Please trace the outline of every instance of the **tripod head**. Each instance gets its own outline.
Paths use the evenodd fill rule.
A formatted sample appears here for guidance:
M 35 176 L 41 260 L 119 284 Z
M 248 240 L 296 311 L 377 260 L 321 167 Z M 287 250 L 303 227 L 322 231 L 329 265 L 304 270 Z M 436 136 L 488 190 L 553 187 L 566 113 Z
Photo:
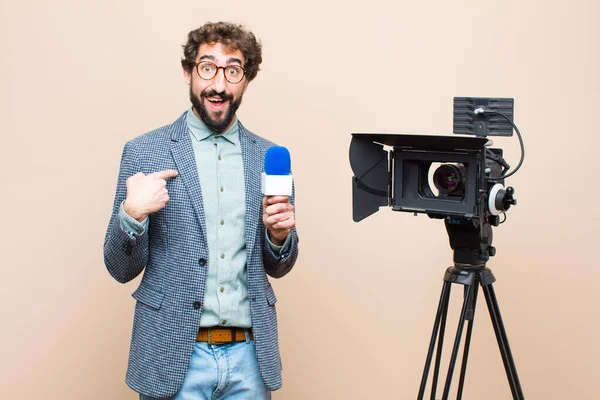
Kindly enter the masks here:
M 501 186 L 494 185 L 489 194 L 488 208 L 480 218 L 460 218 L 448 216 L 444 218 L 445 226 L 449 237 L 450 245 L 454 252 L 453 259 L 456 267 L 460 269 L 477 268 L 481 268 L 485 267 L 487 260 L 496 254 L 496 248 L 492 246 L 493 238 L 493 234 L 492 227 L 497 227 L 500 223 L 500 213 L 506 211 L 512 205 L 516 205 L 516 200 L 514 197 L 514 190 L 511 186 L 505 189 Z

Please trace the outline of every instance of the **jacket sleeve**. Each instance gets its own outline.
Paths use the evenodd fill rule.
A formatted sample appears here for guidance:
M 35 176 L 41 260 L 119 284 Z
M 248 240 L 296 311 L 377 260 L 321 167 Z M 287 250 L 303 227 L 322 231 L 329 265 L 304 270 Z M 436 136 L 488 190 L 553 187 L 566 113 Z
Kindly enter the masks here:
M 119 216 L 120 207 L 126 196 L 126 180 L 131 176 L 141 171 L 139 165 L 133 144 L 129 142 L 125 145 L 122 156 L 116 191 L 112 213 L 106 234 L 104 244 L 104 258 L 105 264 L 110 274 L 120 283 L 125 283 L 133 279 L 141 273 L 147 263 L 148 257 L 148 229 L 146 229 L 140 234 L 128 234 L 121 227 Z
M 292 229 L 288 236 L 291 239 L 288 246 L 284 247 L 281 252 L 274 251 L 266 237 L 266 230 L 263 225 L 262 231 L 265 236 L 263 242 L 263 260 L 266 273 L 273 278 L 281 278 L 291 271 L 295 263 L 298 256 L 298 237 L 296 227 Z M 292 187 L 292 195 L 290 198 L 290 202 L 294 205 L 294 187 Z

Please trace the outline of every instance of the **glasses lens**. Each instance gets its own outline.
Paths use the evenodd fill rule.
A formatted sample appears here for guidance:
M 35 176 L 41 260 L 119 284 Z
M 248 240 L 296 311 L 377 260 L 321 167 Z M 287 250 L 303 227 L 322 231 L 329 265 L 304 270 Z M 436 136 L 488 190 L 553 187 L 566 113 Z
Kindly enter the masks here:
M 243 69 L 241 67 L 233 65 L 234 66 L 229 66 L 224 69 L 225 76 L 227 80 L 231 83 L 236 83 L 240 82 L 243 77 L 244 73 Z
M 198 73 L 202 79 L 210 79 L 215 76 L 216 72 L 217 72 L 217 68 L 215 64 L 208 62 L 203 62 L 197 65 Z

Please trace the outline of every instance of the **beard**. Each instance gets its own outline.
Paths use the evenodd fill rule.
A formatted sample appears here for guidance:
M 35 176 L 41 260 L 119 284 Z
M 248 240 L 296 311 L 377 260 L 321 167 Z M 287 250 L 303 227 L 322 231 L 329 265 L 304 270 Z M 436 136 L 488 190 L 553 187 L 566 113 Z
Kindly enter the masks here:
M 199 97 L 194 94 L 191 87 L 190 88 L 189 94 L 191 103 L 198 114 L 200 118 L 209 129 L 219 134 L 224 132 L 230 125 L 242 101 L 242 93 L 236 101 L 233 101 L 233 96 L 229 93 L 218 93 L 213 90 L 202 92 Z M 219 112 L 217 115 L 225 114 L 219 119 L 212 119 L 202 100 L 208 97 L 219 97 L 224 101 L 229 101 L 229 105 L 226 110 Z

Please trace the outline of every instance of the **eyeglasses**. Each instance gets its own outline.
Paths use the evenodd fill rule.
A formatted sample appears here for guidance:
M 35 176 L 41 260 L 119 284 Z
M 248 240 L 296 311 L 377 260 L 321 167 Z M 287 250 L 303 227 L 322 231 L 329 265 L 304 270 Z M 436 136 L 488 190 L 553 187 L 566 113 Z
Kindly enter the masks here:
M 231 65 L 223 67 L 218 66 L 212 62 L 205 61 L 196 63 L 194 65 L 200 78 L 205 80 L 209 80 L 213 78 L 218 73 L 219 69 L 223 69 L 225 79 L 230 83 L 235 84 L 239 83 L 243 78 L 245 74 L 245 69 L 238 65 Z

